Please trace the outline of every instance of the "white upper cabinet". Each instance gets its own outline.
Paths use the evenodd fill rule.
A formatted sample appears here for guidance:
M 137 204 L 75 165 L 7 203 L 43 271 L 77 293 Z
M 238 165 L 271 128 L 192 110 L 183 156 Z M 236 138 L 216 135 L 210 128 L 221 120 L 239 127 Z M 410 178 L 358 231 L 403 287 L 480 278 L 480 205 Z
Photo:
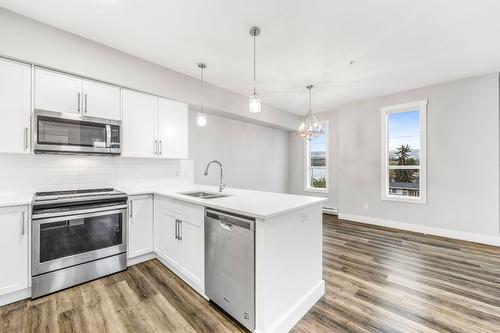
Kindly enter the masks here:
M 0 227 L 2 231 L 0 234 L 0 265 L 1 269 L 0 280 L 0 295 L 2 295 L 26 288 L 28 287 L 28 240 L 29 220 L 27 207 L 23 206 L 13 207 L 0 208 Z
M 31 90 L 31 66 L 24 64 L 7 60 L 0 59 L 0 153 L 30 153 L 30 134 Z
M 158 121 L 158 138 L 160 147 L 159 150 L 159 157 L 163 158 L 182 159 L 188 159 L 188 109 L 187 104 L 163 98 L 159 98 Z
M 39 68 L 35 68 L 35 93 L 35 109 L 68 113 L 80 114 L 82 109 L 82 79 L 77 77 Z
M 122 156 L 129 157 L 158 157 L 158 142 L 156 138 L 157 120 L 158 98 L 155 96 L 130 90 L 124 89 L 122 93 L 122 131 L 123 135 Z
M 153 197 L 150 195 L 143 195 L 141 196 L 130 196 L 129 201 L 128 237 L 128 250 L 127 252 L 128 258 L 131 258 L 153 252 Z
M 184 159 L 188 157 L 188 109 L 187 104 L 151 95 L 130 90 L 124 89 L 122 93 L 122 117 L 123 137 L 122 156 L 131 157 L 152 157 L 161 158 Z
M 79 77 L 40 68 L 35 68 L 35 109 L 77 114 L 108 119 L 120 120 L 120 87 L 85 79 Z
M 116 86 L 106 84 L 99 82 L 88 80 L 83 80 L 83 95 L 82 106 L 83 114 L 94 117 L 109 119 L 119 120 L 121 119 L 120 112 L 120 88 Z

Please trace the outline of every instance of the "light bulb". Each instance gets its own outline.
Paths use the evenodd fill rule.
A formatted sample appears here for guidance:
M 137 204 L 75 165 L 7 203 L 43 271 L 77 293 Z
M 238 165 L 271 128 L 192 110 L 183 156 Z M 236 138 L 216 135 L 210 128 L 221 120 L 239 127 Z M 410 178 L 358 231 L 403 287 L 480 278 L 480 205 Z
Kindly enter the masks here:
M 261 112 L 261 101 L 260 97 L 256 94 L 249 96 L 249 112 L 252 113 L 257 113 Z
M 197 114 L 197 125 L 201 127 L 206 127 L 207 123 L 207 117 L 205 113 L 201 112 Z

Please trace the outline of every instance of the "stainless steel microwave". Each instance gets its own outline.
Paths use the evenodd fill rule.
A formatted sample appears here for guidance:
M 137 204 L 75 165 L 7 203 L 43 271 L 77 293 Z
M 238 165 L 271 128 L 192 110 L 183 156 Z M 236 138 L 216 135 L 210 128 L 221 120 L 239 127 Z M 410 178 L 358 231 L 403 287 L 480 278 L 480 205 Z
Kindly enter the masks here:
M 115 155 L 121 155 L 121 121 L 106 119 L 49 111 L 35 110 L 33 118 L 33 143 L 34 153 L 82 154 Z

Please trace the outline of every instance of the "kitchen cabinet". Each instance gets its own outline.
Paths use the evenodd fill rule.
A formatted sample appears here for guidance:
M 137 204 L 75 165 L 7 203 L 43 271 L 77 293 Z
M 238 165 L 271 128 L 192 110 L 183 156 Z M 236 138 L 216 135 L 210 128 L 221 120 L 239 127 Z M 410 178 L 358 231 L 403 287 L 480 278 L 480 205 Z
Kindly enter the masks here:
M 163 158 L 182 159 L 188 159 L 188 111 L 187 104 L 163 98 L 159 98 L 158 123 L 158 138 L 160 145 L 159 156 Z
M 122 93 L 122 131 L 123 135 L 122 156 L 127 157 L 148 157 L 152 158 L 158 156 L 157 133 L 157 119 L 158 97 L 130 90 L 124 89 Z
M 161 208 L 155 210 L 155 224 L 154 239 L 155 252 L 161 257 L 166 260 L 169 264 L 178 269 L 181 267 L 181 245 L 181 241 L 177 239 L 176 231 L 178 220 L 173 214 Z
M 162 158 L 183 159 L 188 157 L 188 111 L 187 104 L 131 90 L 124 89 L 122 93 L 122 116 L 123 138 L 122 156 L 129 157 L 145 157 Z
M 35 68 L 35 109 L 77 114 L 101 118 L 120 120 L 120 87 L 85 79 L 80 77 L 58 72 L 40 68 Z
M 201 206 L 181 202 L 177 200 L 160 197 L 155 197 L 155 228 L 154 232 L 155 244 L 155 251 L 158 256 L 166 262 L 169 267 L 195 289 L 202 293 L 204 289 L 204 229 L 203 214 L 204 208 Z
M 120 95 L 120 88 L 116 86 L 111 85 L 95 81 L 87 80 L 83 80 L 82 84 L 83 84 L 82 88 L 83 94 L 82 106 L 83 114 L 94 117 L 117 120 L 121 120 L 120 104 L 121 100 Z
M 0 58 L 0 153 L 30 153 L 30 124 L 31 102 L 31 66 L 29 65 Z
M 151 195 L 140 195 L 136 196 L 129 196 L 128 240 L 128 250 L 127 254 L 129 259 L 135 257 L 152 252 L 153 252 L 153 199 Z
M 0 265 L 2 273 L 0 275 L 0 295 L 2 295 L 23 289 L 28 287 L 28 239 L 29 221 L 28 210 L 26 206 L 16 206 L 14 207 L 8 207 L 0 208 L 0 227 L 2 231 L 0 234 Z
M 60 112 L 67 113 L 80 114 L 81 110 L 82 88 L 82 79 L 78 77 L 39 68 L 35 68 L 34 85 L 35 109 Z

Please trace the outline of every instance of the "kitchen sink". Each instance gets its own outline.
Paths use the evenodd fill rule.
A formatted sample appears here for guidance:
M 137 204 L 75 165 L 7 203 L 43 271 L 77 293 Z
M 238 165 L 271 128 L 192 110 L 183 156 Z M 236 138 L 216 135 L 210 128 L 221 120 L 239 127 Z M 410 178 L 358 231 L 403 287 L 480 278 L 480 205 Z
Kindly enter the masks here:
M 182 192 L 177 194 L 185 195 L 193 197 L 195 197 L 203 199 L 212 199 L 226 197 L 230 196 L 229 194 L 225 194 L 210 192 L 197 191 L 195 192 Z

